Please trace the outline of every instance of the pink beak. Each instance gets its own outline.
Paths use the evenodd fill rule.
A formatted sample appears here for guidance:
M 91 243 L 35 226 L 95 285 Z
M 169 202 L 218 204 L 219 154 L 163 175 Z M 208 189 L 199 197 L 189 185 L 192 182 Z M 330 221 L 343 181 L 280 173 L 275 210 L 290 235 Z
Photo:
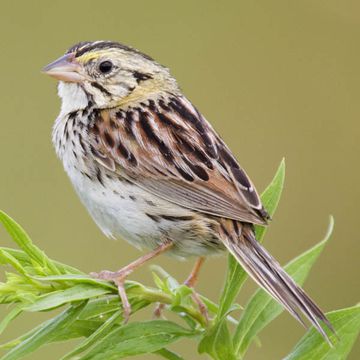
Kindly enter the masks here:
M 74 54 L 70 53 L 63 56 L 51 63 L 46 66 L 42 69 L 42 72 L 59 80 L 67 82 L 80 82 L 86 79 L 84 76 L 80 74 L 81 68 L 80 64 L 76 62 Z

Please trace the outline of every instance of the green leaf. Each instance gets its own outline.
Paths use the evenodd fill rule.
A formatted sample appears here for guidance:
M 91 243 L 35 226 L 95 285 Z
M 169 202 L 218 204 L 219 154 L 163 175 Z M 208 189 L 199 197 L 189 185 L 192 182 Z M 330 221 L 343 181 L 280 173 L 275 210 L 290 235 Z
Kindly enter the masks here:
M 184 360 L 184 358 L 177 354 L 165 348 L 158 350 L 153 353 L 159 355 L 168 360 Z
M 23 267 L 29 267 L 33 268 L 33 264 L 32 260 L 27 253 L 21 250 L 4 247 L 1 247 L 0 249 L 5 251 L 11 255 L 19 261 Z M 69 265 L 64 264 L 54 260 L 50 260 L 56 267 L 61 274 L 84 274 L 83 272 Z
M 92 335 L 103 323 L 100 319 L 99 321 L 93 320 L 78 320 L 78 319 L 65 328 L 59 330 L 56 336 L 50 342 L 56 342 L 65 341 L 82 337 L 88 337 Z
M 262 289 L 259 289 L 250 299 L 241 317 L 234 336 L 234 346 L 238 355 L 243 357 L 251 342 L 263 328 L 279 315 L 283 312 L 283 307 L 278 303 Z M 326 234 L 323 240 L 319 243 L 291 261 L 284 268 L 289 275 L 300 285 L 303 284 L 311 269 L 332 234 L 334 223 L 333 218 L 330 216 L 330 223 Z
M 225 318 L 223 318 L 221 322 L 218 323 L 206 332 L 204 336 L 200 342 L 198 347 L 198 351 L 200 354 L 205 353 L 209 354 L 213 359 L 217 360 L 221 360 L 225 359 L 230 360 L 236 360 L 236 358 L 231 337 Z
M 111 291 L 110 290 L 102 287 L 95 287 L 89 284 L 79 284 L 64 290 L 56 291 L 46 295 L 40 296 L 36 302 L 24 308 L 22 310 L 35 312 L 36 311 L 43 311 L 55 308 L 70 302 L 88 299 L 96 297 L 107 294 Z
M 49 270 L 54 274 L 59 274 L 59 271 L 56 266 L 45 254 L 45 253 L 33 244 L 30 238 L 20 225 L 16 223 L 13 219 L 6 214 L 0 210 L 0 221 L 16 243 L 25 252 L 35 261 L 40 265 L 45 267 Z
M 334 347 L 330 347 L 323 339 L 319 333 L 313 328 L 311 328 L 295 347 L 291 354 L 289 354 L 284 360 L 305 360 L 309 359 L 314 360 L 339 360 L 346 359 L 360 332 L 360 305 L 355 305 L 357 306 L 330 312 L 326 314 L 329 320 L 332 324 L 339 339 L 338 341 L 333 333 L 329 335 L 331 340 L 335 345 Z
M 155 320 L 146 322 L 128 324 L 115 329 L 102 339 L 84 356 L 79 359 L 84 360 L 116 360 L 122 358 L 139 354 L 151 353 L 158 351 L 182 337 L 194 336 L 196 334 L 172 322 L 163 320 Z
M 80 315 L 80 318 L 88 320 L 93 319 L 97 320 L 107 314 L 111 314 L 117 311 L 121 306 L 121 301 L 119 295 L 107 295 L 102 297 L 90 299 L 87 305 Z
M 92 346 L 100 339 L 104 337 L 112 330 L 114 325 L 122 318 L 122 311 L 118 311 L 109 318 L 94 332 L 81 343 L 77 346 L 70 352 L 63 357 L 62 360 L 70 359 L 74 356 L 88 350 Z
M 217 321 L 220 321 L 223 316 L 227 313 L 235 299 L 247 277 L 246 273 L 231 254 L 228 258 L 228 266 L 227 275 L 225 281 L 225 286 L 220 299 L 219 311 L 217 317 Z M 261 196 L 261 199 L 270 216 L 274 214 L 280 199 L 283 188 L 285 176 L 285 162 L 283 158 L 273 179 Z M 266 227 L 256 226 L 256 232 L 257 240 L 261 242 L 265 234 Z
M 117 293 L 117 288 L 111 282 L 94 278 L 88 275 L 80 274 L 66 274 L 62 275 L 42 276 L 32 276 L 33 279 L 40 281 L 57 282 L 61 284 L 65 284 L 69 286 L 75 285 L 80 283 L 83 284 L 92 284 L 96 286 L 104 287 L 115 291 Z
M 52 341 L 52 339 L 56 337 L 60 330 L 65 329 L 73 323 L 86 304 L 86 301 L 81 303 L 73 306 L 68 309 L 60 314 L 50 321 L 45 322 L 42 327 L 41 325 L 37 331 L 32 333 L 32 334 L 11 350 L 2 357 L 1 360 L 18 360 L 34 351 L 40 347 Z
M 14 320 L 18 315 L 22 313 L 22 311 L 21 307 L 17 306 L 16 306 L 7 314 L 1 322 L 0 325 L 0 334 L 2 333 L 12 320 Z
M 18 273 L 24 275 L 24 276 L 28 276 L 28 275 L 25 269 L 21 263 L 13 256 L 7 251 L 5 249 L 1 248 L 0 249 L 0 260 L 2 264 L 8 264 L 12 266 Z
M 88 320 L 77 320 L 65 328 L 59 329 L 54 338 L 50 338 L 48 343 L 62 341 L 64 341 L 81 337 L 88 337 L 102 325 L 102 321 Z M 0 345 L 0 349 L 9 349 L 14 347 L 18 345 L 30 337 L 39 330 L 43 328 L 53 320 L 51 319 L 46 321 L 17 338 L 5 343 Z
M 284 185 L 285 177 L 285 159 L 282 160 L 273 179 L 261 195 L 261 200 L 264 207 L 267 211 L 272 218 L 278 206 L 280 200 Z M 267 230 L 267 227 L 256 225 L 255 228 L 256 239 L 261 243 L 264 238 L 265 234 Z

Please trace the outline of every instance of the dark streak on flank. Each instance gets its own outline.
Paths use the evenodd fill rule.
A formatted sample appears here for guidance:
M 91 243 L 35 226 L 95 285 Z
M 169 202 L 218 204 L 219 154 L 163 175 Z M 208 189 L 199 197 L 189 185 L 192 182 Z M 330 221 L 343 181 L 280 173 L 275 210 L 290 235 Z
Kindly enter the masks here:
M 238 222 L 236 220 L 232 220 L 233 226 L 235 232 L 239 237 L 240 233 L 240 229 L 238 225 Z
M 90 150 L 91 152 L 95 157 L 102 158 L 104 157 L 100 152 L 91 145 L 90 146 Z
M 84 155 L 88 154 L 87 153 L 82 137 L 82 136 L 79 132 L 78 137 L 79 143 L 83 151 Z
M 101 91 L 104 94 L 109 97 L 113 96 L 112 95 L 108 90 L 103 87 L 103 86 L 96 82 L 91 82 L 91 86 L 92 86 L 97 89 Z
M 132 195 L 129 195 L 129 197 L 131 200 L 136 201 L 136 197 Z
M 68 122 L 66 122 L 64 126 L 63 133 L 64 137 L 65 135 L 66 141 L 67 141 L 69 137 L 68 128 Z
M 146 135 L 149 141 L 153 143 L 159 148 L 160 152 L 165 159 L 169 161 L 173 161 L 173 156 L 170 149 L 160 137 L 156 134 L 155 133 L 148 120 L 148 114 L 144 112 L 140 111 L 139 112 L 139 118 L 140 124 Z
M 188 221 L 193 220 L 193 217 L 191 216 L 177 216 L 163 215 L 159 215 L 162 219 L 170 221 Z
M 159 221 L 160 223 L 160 219 L 157 217 L 159 216 L 153 215 L 146 213 L 147 216 L 154 221 L 158 223 Z
M 222 230 L 228 238 L 232 238 L 231 237 L 225 226 L 222 224 L 220 225 Z
M 88 179 L 93 180 L 93 178 L 87 173 L 83 171 L 81 171 L 81 174 L 87 177 Z
M 96 171 L 96 176 L 101 185 L 105 187 L 104 185 L 102 176 L 100 168 L 97 168 Z

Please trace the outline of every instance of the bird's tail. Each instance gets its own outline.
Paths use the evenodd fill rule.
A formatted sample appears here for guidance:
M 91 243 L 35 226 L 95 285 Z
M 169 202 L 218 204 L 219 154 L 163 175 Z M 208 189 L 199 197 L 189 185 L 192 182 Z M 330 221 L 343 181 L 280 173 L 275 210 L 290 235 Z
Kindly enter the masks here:
M 274 298 L 293 316 L 306 327 L 301 315 L 305 316 L 330 345 L 332 344 L 321 323 L 325 324 L 334 334 L 335 332 L 331 324 L 322 311 L 283 269 L 280 265 L 260 244 L 255 238 L 252 226 L 248 224 L 241 224 L 233 222 L 232 226 L 237 234 L 235 238 L 231 235 L 235 233 L 226 229 L 225 224 L 222 224 L 222 228 L 226 233 L 224 237 L 224 243 L 227 248 L 240 264 L 257 283 Z

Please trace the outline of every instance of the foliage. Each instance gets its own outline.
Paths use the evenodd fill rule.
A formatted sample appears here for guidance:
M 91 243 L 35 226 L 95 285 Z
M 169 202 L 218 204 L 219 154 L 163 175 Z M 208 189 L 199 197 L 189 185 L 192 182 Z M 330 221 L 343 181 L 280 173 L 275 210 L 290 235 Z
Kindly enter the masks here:
M 153 267 L 155 287 L 146 286 L 134 281 L 126 281 L 126 290 L 134 313 L 153 304 L 161 303 L 166 305 L 167 310 L 177 315 L 178 321 L 157 320 L 123 323 L 122 308 L 115 286 L 108 282 L 92 278 L 78 269 L 50 259 L 45 253 L 36 247 L 23 229 L 5 213 L 0 212 L 0 221 L 21 250 L 0 247 L 0 264 L 12 267 L 12 272 L 6 272 L 6 281 L 0 284 L 0 304 L 10 304 L 10 311 L 0 323 L 0 335 L 15 318 L 26 312 L 48 312 L 61 308 L 62 312 L 55 311 L 53 317 L 12 341 L 0 345 L 0 349 L 7 351 L 0 360 L 18 360 L 47 344 L 74 339 L 81 339 L 71 352 L 63 356 L 62 360 L 76 359 L 87 360 L 113 360 L 139 354 L 153 353 L 168 360 L 182 360 L 181 356 L 168 349 L 169 345 L 183 338 L 190 338 L 198 343 L 198 351 L 218 360 L 243 358 L 250 345 L 256 340 L 261 330 L 279 315 L 284 310 L 262 290 L 257 290 L 243 310 L 239 322 L 228 314 L 240 308 L 234 302 L 248 275 L 230 255 L 225 283 L 218 305 L 201 295 L 203 302 L 207 305 L 211 320 L 207 321 L 193 300 L 191 289 L 179 283 L 161 268 Z M 328 313 L 329 318 L 337 332 L 339 339 L 331 337 L 335 346 L 331 347 L 311 328 L 286 358 L 287 360 L 312 359 L 344 359 L 351 349 L 360 330 L 360 306 L 353 307 Z M 325 239 L 286 265 L 286 269 L 300 285 L 304 282 L 312 266 L 328 241 L 333 227 L 332 218 Z M 266 209 L 273 215 L 279 201 L 284 182 L 285 166 L 283 161 L 271 183 L 262 196 Z M 266 229 L 259 226 L 256 230 L 258 240 L 262 241 Z

